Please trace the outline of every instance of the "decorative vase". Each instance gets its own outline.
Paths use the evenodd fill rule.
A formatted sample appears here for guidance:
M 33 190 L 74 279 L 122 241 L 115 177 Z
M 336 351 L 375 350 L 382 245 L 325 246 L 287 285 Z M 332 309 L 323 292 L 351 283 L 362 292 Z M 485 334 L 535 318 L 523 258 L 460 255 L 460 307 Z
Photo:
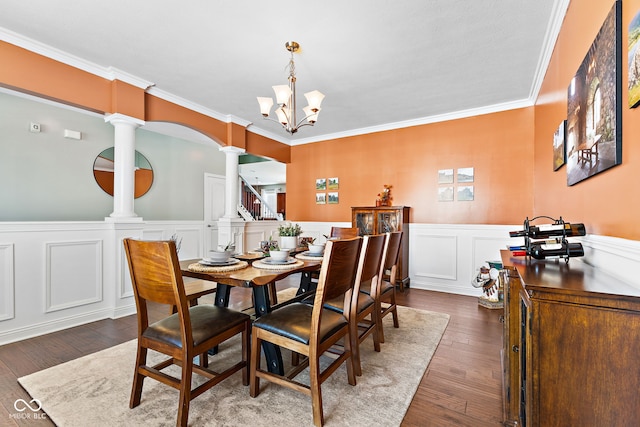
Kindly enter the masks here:
M 283 249 L 293 249 L 297 248 L 297 244 L 298 238 L 297 236 L 280 236 L 280 248 Z

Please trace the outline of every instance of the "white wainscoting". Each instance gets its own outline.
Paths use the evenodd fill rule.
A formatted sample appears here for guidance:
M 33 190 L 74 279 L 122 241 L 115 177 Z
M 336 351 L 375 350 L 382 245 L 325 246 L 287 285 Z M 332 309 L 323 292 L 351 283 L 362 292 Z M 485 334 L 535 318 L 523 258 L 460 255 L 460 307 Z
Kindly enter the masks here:
M 101 222 L 34 222 L 14 223 L 0 222 L 0 345 L 106 318 L 115 318 L 135 313 L 135 304 L 122 242 L 125 237 L 148 239 L 168 239 L 174 234 L 182 239 L 180 258 L 202 258 L 204 226 L 202 221 L 152 221 L 125 223 Z
M 485 266 L 487 261 L 500 260 L 500 250 L 513 243 L 510 239 L 508 232 L 517 228 L 517 226 L 469 225 L 426 224 L 409 224 L 409 266 L 410 288 L 423 289 L 466 295 L 478 296 L 482 294 L 481 290 L 473 287 L 471 282 L 480 267 Z
M 6 320 L 14 318 L 14 291 L 15 285 L 14 262 L 14 244 L 0 244 L 0 295 L 2 298 L 0 301 L 0 321 Z
M 157 221 L 117 223 L 107 222 L 58 222 L 0 223 L 0 345 L 106 318 L 115 318 L 135 313 L 135 305 L 122 240 L 126 237 L 146 239 L 168 239 L 174 234 L 181 240 L 180 259 L 203 257 L 206 228 L 203 221 Z M 509 245 L 518 244 L 517 240 L 508 238 L 508 231 L 518 229 L 521 225 L 475 225 L 409 224 L 409 271 L 411 288 L 478 296 L 481 290 L 472 287 L 471 282 L 480 266 L 491 260 L 500 260 L 499 251 Z M 585 248 L 585 261 L 635 286 L 640 286 L 636 271 L 640 271 L 640 242 L 608 237 L 591 235 L 580 238 Z M 250 250 L 269 237 L 277 235 L 278 221 L 245 223 L 242 242 Z M 332 226 L 349 227 L 349 222 L 298 222 L 303 230 L 302 236 L 316 237 L 322 243 Z
M 45 242 L 46 255 L 45 304 L 45 312 L 47 313 L 95 303 L 102 301 L 103 278 L 102 267 L 103 258 L 102 249 L 102 240 Z M 69 284 L 77 284 L 80 286 L 69 286 Z

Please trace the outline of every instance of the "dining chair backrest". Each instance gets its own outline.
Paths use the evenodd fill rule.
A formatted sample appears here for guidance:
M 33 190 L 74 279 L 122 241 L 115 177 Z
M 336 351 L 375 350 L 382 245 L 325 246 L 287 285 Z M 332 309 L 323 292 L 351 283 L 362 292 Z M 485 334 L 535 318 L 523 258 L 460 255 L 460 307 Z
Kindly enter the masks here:
M 373 285 L 373 281 L 378 279 L 382 262 L 383 251 L 385 246 L 386 236 L 385 234 L 380 234 L 378 235 L 368 235 L 363 237 L 363 242 L 356 279 L 356 286 L 359 290 L 360 284 L 367 283 Z
M 333 238 L 346 239 L 358 237 L 359 233 L 358 232 L 358 228 L 332 227 L 331 230 L 330 237 Z
M 398 231 L 389 233 L 388 243 L 387 245 L 384 263 L 382 265 L 381 277 L 381 281 L 384 276 L 384 274 L 388 269 L 390 272 L 390 282 L 395 282 L 397 270 L 397 266 L 399 258 L 402 237 L 403 231 Z
M 181 273 L 175 242 L 171 240 L 165 241 L 145 241 L 126 238 L 123 242 L 129 266 L 137 309 L 141 315 L 139 325 L 141 332 L 148 326 L 148 314 L 147 301 L 174 306 L 185 327 L 190 324 L 189 311 L 189 305 Z
M 345 239 L 327 242 L 325 249 L 324 256 L 314 302 L 314 310 L 321 310 L 325 301 L 344 295 L 351 299 L 354 280 L 358 264 L 359 255 L 362 244 L 362 238 L 357 237 L 350 239 Z

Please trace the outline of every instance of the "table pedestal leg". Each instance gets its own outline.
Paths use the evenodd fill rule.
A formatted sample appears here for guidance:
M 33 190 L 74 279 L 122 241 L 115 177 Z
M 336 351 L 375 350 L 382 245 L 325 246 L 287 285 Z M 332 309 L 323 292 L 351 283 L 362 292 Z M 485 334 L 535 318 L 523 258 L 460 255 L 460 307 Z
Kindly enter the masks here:
M 302 272 L 301 275 L 300 285 L 296 295 L 304 294 L 311 291 L 315 291 L 317 283 L 312 280 L 314 272 L 310 272 Z M 317 276 L 318 272 L 315 272 L 316 277 Z
M 214 305 L 221 307 L 228 307 L 230 295 L 231 286 L 218 283 L 216 289 L 216 296 Z M 208 350 L 208 355 L 213 355 L 217 354 L 218 350 L 218 346 L 216 346 Z
M 262 346 L 267 364 L 268 371 L 280 375 L 284 375 L 284 369 L 281 351 L 279 346 L 263 341 Z M 271 307 L 269 299 L 268 290 L 269 286 L 253 286 L 255 313 L 257 318 L 271 311 Z

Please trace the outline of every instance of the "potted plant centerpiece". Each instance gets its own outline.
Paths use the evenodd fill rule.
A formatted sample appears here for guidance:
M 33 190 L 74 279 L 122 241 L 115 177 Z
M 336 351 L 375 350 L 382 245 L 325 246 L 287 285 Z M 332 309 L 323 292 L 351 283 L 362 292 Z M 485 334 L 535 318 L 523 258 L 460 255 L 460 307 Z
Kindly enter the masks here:
M 302 229 L 299 224 L 286 223 L 279 226 L 278 230 L 280 238 L 280 247 L 283 249 L 293 249 L 297 248 L 298 242 L 298 238 L 302 233 Z

